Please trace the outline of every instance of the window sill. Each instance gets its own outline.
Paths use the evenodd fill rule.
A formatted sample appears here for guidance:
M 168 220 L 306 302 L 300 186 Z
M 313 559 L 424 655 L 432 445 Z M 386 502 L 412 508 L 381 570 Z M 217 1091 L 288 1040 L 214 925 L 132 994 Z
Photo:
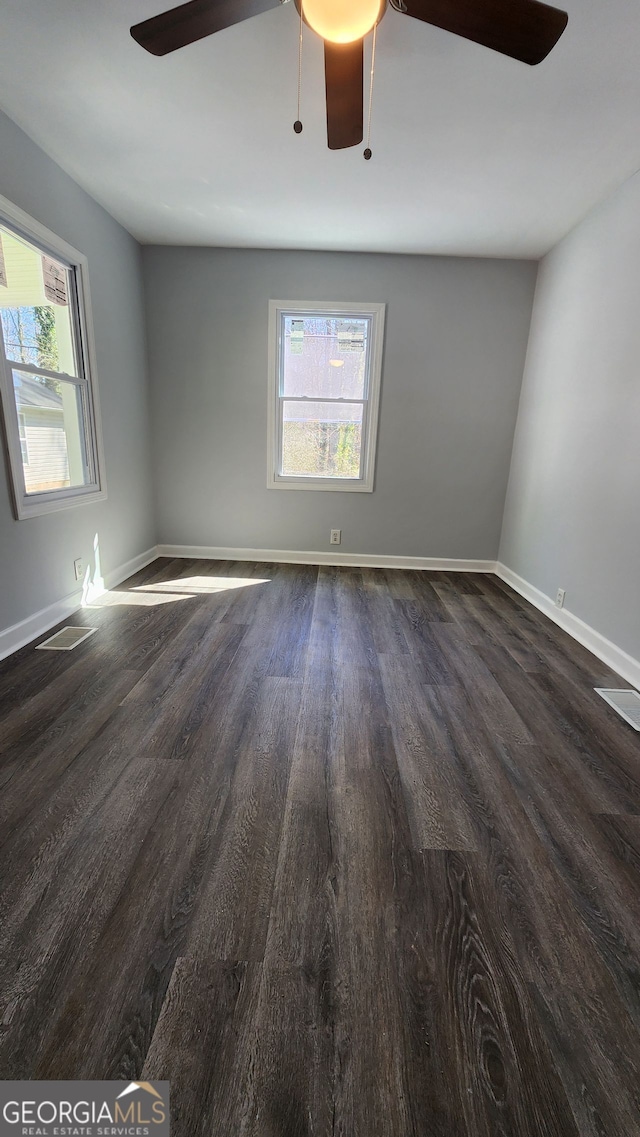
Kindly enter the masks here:
M 267 489 L 337 492 L 373 492 L 373 482 L 351 479 L 339 479 L 289 478 L 273 476 L 267 479 Z
M 107 489 L 90 488 L 86 490 L 47 499 L 46 495 L 29 497 L 24 497 L 20 500 L 15 502 L 15 513 L 17 521 L 86 504 L 96 503 L 107 499 Z

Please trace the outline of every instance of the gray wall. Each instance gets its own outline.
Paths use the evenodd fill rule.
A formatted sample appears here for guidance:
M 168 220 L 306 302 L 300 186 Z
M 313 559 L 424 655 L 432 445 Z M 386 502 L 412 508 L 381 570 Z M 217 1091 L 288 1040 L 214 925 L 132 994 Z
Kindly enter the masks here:
M 152 382 L 159 541 L 167 543 L 294 550 L 327 550 L 331 527 L 343 530 L 342 552 L 496 559 L 511 448 L 531 313 L 536 267 L 533 263 L 420 257 L 155 247 L 143 249 L 150 371 Z M 268 299 L 385 301 L 387 317 L 375 490 L 373 494 L 266 490 L 267 326 Z
M 155 543 L 149 440 L 144 324 L 139 247 L 136 242 L 5 115 L 0 112 L 0 193 L 87 256 L 92 297 L 109 500 L 20 521 L 13 519 L 5 462 L 0 463 L 0 629 L 4 629 L 75 591 L 73 559 L 82 555 L 90 565 L 94 535 L 98 533 L 103 571 L 108 573 Z
M 633 656 L 640 659 L 640 177 L 636 176 L 595 211 L 544 259 L 540 267 L 524 383 L 516 433 L 500 554 L 503 563 L 551 597 L 559 587 L 567 590 L 566 608 Z

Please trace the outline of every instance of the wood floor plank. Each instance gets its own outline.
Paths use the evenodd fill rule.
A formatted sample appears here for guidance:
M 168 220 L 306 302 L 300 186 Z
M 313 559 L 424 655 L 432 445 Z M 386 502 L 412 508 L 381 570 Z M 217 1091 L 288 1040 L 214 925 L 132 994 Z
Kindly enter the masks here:
M 335 907 L 333 971 L 334 1043 L 339 1062 L 333 1089 L 337 1129 L 363 1137 L 384 1137 L 385 1132 L 410 1132 L 410 1114 L 402 1058 L 404 1031 L 396 950 L 396 923 L 406 918 L 407 890 L 401 886 L 406 879 L 411 845 L 411 832 L 380 675 L 375 669 L 355 667 L 341 674 L 343 719 L 342 752 L 332 764 L 329 809 L 334 854 L 338 869 L 331 881 Z M 366 716 L 361 713 L 362 706 L 369 708 Z
M 197 906 L 186 937 L 184 952 L 193 958 L 229 960 L 262 961 L 265 950 L 275 873 L 300 705 L 301 684 L 294 680 L 268 676 L 263 680 L 256 699 L 255 714 L 236 752 L 229 792 L 211 844 Z
M 473 620 L 476 629 L 472 642 L 476 645 L 481 644 L 496 645 L 506 651 L 510 656 L 524 671 L 534 674 L 545 671 L 545 662 L 542 653 L 536 651 L 518 629 L 505 621 L 503 615 L 498 613 L 484 596 L 466 596 L 461 598 L 462 611 Z
M 335 901 L 331 883 L 334 870 L 334 854 L 329 807 L 331 764 L 342 751 L 342 693 L 338 678 L 335 632 L 337 626 L 338 599 L 335 588 L 336 572 L 329 570 L 319 574 L 305 673 L 302 687 L 299 720 L 293 751 L 265 956 L 265 963 L 276 970 L 283 965 L 308 966 L 318 963 L 332 947 Z
M 550 792 L 561 799 L 568 792 L 583 800 L 586 812 L 634 812 L 640 796 L 640 785 L 633 769 L 633 761 L 626 769 L 619 749 L 594 746 L 585 721 L 578 719 L 568 702 L 556 706 L 547 695 L 548 685 L 542 675 L 527 675 L 510 666 L 504 654 L 494 647 L 483 645 L 476 649 L 529 730 L 531 737 L 538 745 L 554 754 L 554 767 L 546 783 Z M 598 698 L 591 692 L 592 704 Z
M 167 764 L 177 771 L 140 848 L 131 859 L 116 893 L 102 883 L 101 896 L 105 917 L 89 965 L 66 958 L 64 989 L 56 976 L 56 994 L 49 993 L 49 1043 L 40 1053 L 33 1045 L 35 1031 L 31 1030 L 35 1077 L 67 1077 L 73 1069 L 91 1077 L 99 1061 L 116 1077 L 132 1077 L 149 1044 L 173 967 L 178 956 L 203 944 L 205 957 L 217 947 L 241 950 L 244 959 L 262 955 L 268 917 L 274 860 L 286 787 L 287 764 L 278 749 L 286 743 L 284 704 L 288 700 L 295 725 L 298 700 L 278 690 L 287 680 L 266 680 L 270 697 L 260 698 L 239 739 L 234 767 L 208 761 L 208 748 L 187 763 Z M 134 949 L 123 962 L 117 949 L 124 937 Z M 72 1042 L 62 1047 L 59 1041 L 67 1036 L 73 1022 Z M 120 856 L 121 871 L 127 864 L 126 857 Z M 146 899 L 141 911 L 140 896 Z
M 33 1024 L 30 1030 L 34 1078 L 94 1077 L 96 1069 L 103 1069 L 106 1077 L 122 1079 L 134 1077 L 146 1055 L 176 960 L 182 952 L 187 927 L 202 884 L 208 851 L 217 820 L 218 802 L 205 770 L 198 777 L 185 767 L 168 762 L 168 793 L 154 803 L 154 813 L 134 846 L 122 845 L 118 872 L 101 881 L 101 906 L 93 921 L 96 936 L 92 951 L 67 956 L 63 973 L 49 973 L 39 990 L 48 992 L 48 1032 L 39 1047 Z M 122 957 L 118 946 L 124 941 L 130 946 L 127 955 Z M 74 921 L 74 912 L 69 912 L 67 923 Z
M 407 655 L 410 651 L 401 624 L 401 618 L 387 585 L 384 570 L 374 569 L 363 569 L 362 573 L 363 583 L 367 597 L 368 619 L 372 631 L 375 648 L 378 653 Z
M 432 914 L 436 971 L 444 985 L 438 1022 L 440 1036 L 446 1040 L 459 1076 L 448 1087 L 466 1121 L 466 1131 L 489 1136 L 498 1133 L 537 1136 L 541 1134 L 579 1137 L 561 1082 L 531 1011 L 530 997 L 511 942 L 496 937 L 492 915 L 494 900 L 483 873 L 475 868 L 472 858 L 461 853 L 425 853 L 429 896 L 434 908 Z
M 173 642 L 159 661 L 159 667 L 151 666 L 143 678 L 129 693 L 122 703 L 122 710 L 127 722 L 135 720 L 137 730 L 141 722 L 148 724 L 146 737 L 156 756 L 184 760 L 197 749 L 201 735 L 207 732 L 212 715 L 224 716 L 225 704 L 219 693 L 225 682 L 229 685 L 229 671 L 236 660 L 246 631 L 245 625 L 212 622 L 199 642 L 188 636 L 185 642 Z
M 171 1084 L 171 1130 L 175 1137 L 190 1137 L 197 1133 L 240 1135 L 247 1132 L 247 1086 L 252 1057 L 253 1030 L 262 974 L 262 965 L 254 963 L 209 960 L 205 962 L 182 958 L 177 960 L 162 1011 L 140 1075 L 147 1080 L 169 1080 Z
M 469 644 L 473 644 L 484 641 L 484 633 L 473 611 L 468 605 L 469 596 L 461 593 L 455 584 L 451 584 L 441 573 L 442 578 L 433 582 L 432 587 L 449 618 L 449 622 L 453 622 L 462 629 Z M 471 599 L 476 599 L 475 594 Z
M 269 668 L 269 675 L 300 679 L 303 675 L 314 603 L 318 571 L 315 566 L 295 565 L 285 566 L 288 570 L 285 576 L 283 593 L 279 607 L 275 614 L 277 628 Z
M 433 685 L 450 684 L 456 682 L 455 673 L 440 641 L 438 631 L 442 627 L 447 628 L 452 625 L 438 621 L 430 621 L 428 612 L 420 601 L 415 600 L 397 600 L 396 605 L 400 615 L 401 627 L 410 647 L 410 651 L 414 658 L 423 683 Z
M 608 847 L 617 860 L 619 871 L 623 873 L 631 888 L 636 888 L 640 892 L 640 817 L 601 814 L 595 816 L 594 820 Z
M 465 791 L 476 834 L 477 847 L 483 864 L 493 880 L 498 906 L 496 913 L 516 942 L 528 977 L 535 981 L 542 977 L 551 985 L 568 982 L 578 974 L 596 990 L 607 976 L 595 944 L 585 929 L 580 913 L 573 905 L 564 881 L 557 871 L 550 847 L 540 839 L 526 807 L 527 799 L 517 769 L 487 732 L 482 723 L 473 726 L 472 714 L 473 706 L 464 692 L 454 688 L 438 689 L 437 698 L 464 776 Z M 531 751 L 526 749 L 519 754 L 528 763 L 532 757 Z
M 379 659 L 383 687 L 388 706 L 392 708 L 391 728 L 412 831 L 414 847 L 418 850 L 435 849 L 466 850 L 474 848 L 472 827 L 464 799 L 461 793 L 455 758 L 438 729 L 424 684 L 417 682 L 414 668 L 402 659 L 381 655 Z
M 390 596 L 394 599 L 414 600 L 415 596 L 415 578 L 412 574 L 402 570 L 392 569 L 383 569 L 382 571 L 386 580 Z
M 269 627 L 274 610 L 278 608 L 282 593 L 282 586 L 286 577 L 286 570 L 290 567 L 262 562 L 229 562 L 224 575 L 229 579 L 249 582 L 247 584 L 231 590 L 232 599 L 224 618 L 237 623 L 254 625 L 262 631 L 261 625 L 264 621 Z
M 26 750 L 35 744 L 48 732 L 59 728 L 60 720 L 71 711 L 91 717 L 90 705 L 94 698 L 100 699 L 103 693 L 115 680 L 117 685 L 120 668 L 109 667 L 107 657 L 94 647 L 91 667 L 87 668 L 85 653 L 73 659 L 65 671 L 43 681 L 37 692 L 26 698 L 5 715 L 0 723 L 0 753 L 2 765 L 12 762 L 16 756 L 23 756 Z M 128 675 L 140 677 L 135 670 L 127 668 Z M 99 659 L 102 666 L 94 667 L 93 662 Z
M 300 1134 L 329 1137 L 340 1130 L 334 1103 L 335 1062 L 333 990 L 329 960 L 322 960 L 302 966 L 262 966 L 262 979 L 250 1046 L 250 1062 L 239 1073 L 247 1072 L 246 1083 L 245 1115 L 236 1130 L 243 1137 L 295 1137 Z
M 578 977 L 573 983 L 548 986 L 540 980 L 530 987 L 536 1018 L 543 1031 L 570 1104 L 580 1137 L 607 1137 L 611 1134 L 640 1135 L 640 1097 L 637 1073 L 637 1034 L 612 986 L 609 990 L 605 977 L 599 982 L 597 991 L 585 990 Z M 617 1023 L 615 1032 L 611 1031 L 611 1022 Z
M 375 669 L 377 655 L 373 624 L 370 618 L 369 600 L 361 569 L 343 570 L 333 577 L 333 586 L 336 599 L 338 624 L 335 645 L 339 665 L 341 669 L 360 667 Z
M 532 735 L 500 685 L 485 664 L 477 648 L 467 643 L 462 631 L 453 625 L 441 624 L 434 626 L 434 633 L 442 651 L 457 680 L 470 695 L 489 731 L 507 747 L 513 744 L 527 744 L 533 741 Z
M 616 989 L 615 983 L 555 869 L 547 849 L 541 846 L 505 766 L 491 761 L 492 750 L 486 737 L 469 731 L 469 714 L 456 689 L 440 690 L 437 698 L 444 704 L 461 762 L 468 762 L 467 775 L 475 806 L 473 815 L 479 826 L 479 847 L 488 876 L 494 883 L 497 905 L 492 916 L 513 939 L 532 993 L 537 1019 L 553 1056 L 581 1135 L 635 1132 L 628 1119 L 634 1115 L 637 1083 L 633 1054 L 637 1054 L 639 1036 Z M 592 1109 L 607 1120 L 603 1128 L 593 1128 L 591 1099 L 599 1104 Z M 606 1022 L 616 1022 L 615 1032 L 607 1031 Z
M 93 682 L 87 687 L 81 687 L 69 707 L 53 720 L 46 730 L 37 735 L 35 741 L 22 746 L 18 739 L 7 753 L 8 760 L 3 769 L 5 775 L 0 803 L 0 850 L 38 805 L 54 791 L 75 759 L 106 726 L 119 705 L 139 679 L 139 672 L 118 671 L 110 675 L 92 675 Z
M 3 899 L 3 939 L 0 969 L 4 1022 L 11 1022 L 12 1034 L 10 1047 L 6 1035 L 0 1039 L 0 1069 L 14 1073 L 21 1068 L 29 1078 L 44 1049 L 60 1008 L 58 997 L 65 1003 L 68 987 L 83 969 L 95 966 L 100 957 L 100 938 L 104 921 L 117 899 L 136 856 L 175 784 L 177 765 L 171 764 L 150 776 L 147 762 L 122 763 L 120 776 L 92 798 L 87 795 L 70 822 L 63 821 L 55 833 L 55 852 L 50 842 L 41 844 L 32 860 L 25 867 L 25 882 L 16 898 L 15 890 L 8 890 Z M 91 824 L 81 818 L 83 804 L 91 806 Z M 74 1044 L 74 1036 L 67 1032 L 64 1036 L 71 1051 Z M 60 1067 L 66 1062 L 64 1050 L 56 1057 Z M 125 957 L 119 957 L 119 966 L 124 969 Z
M 622 874 L 616 871 L 615 863 L 592 821 L 586 821 L 569 807 L 565 798 L 564 808 L 551 803 L 550 798 L 540 798 L 530 779 L 526 791 L 526 811 L 540 839 L 549 849 L 559 877 L 563 880 L 572 899 L 574 907 L 615 980 L 621 998 L 640 1031 L 640 991 L 638 987 L 637 959 L 640 954 L 640 929 L 633 909 L 635 892 L 628 888 Z M 534 772 L 538 761 L 543 768 L 546 760 L 540 752 L 529 752 L 529 770 Z
M 609 686 L 619 679 L 615 673 L 563 630 L 543 615 L 510 587 L 497 577 L 493 576 L 482 584 L 489 602 L 499 610 L 506 624 L 515 627 L 533 647 L 542 652 L 547 670 L 552 670 L 570 676 L 579 676 L 589 686 Z
M 574 748 L 591 758 L 591 767 L 601 782 L 617 796 L 624 812 L 640 812 L 638 805 L 640 797 L 640 771 L 637 760 L 638 752 L 635 739 L 628 734 L 627 726 L 611 708 L 590 689 L 563 677 L 553 684 L 545 674 L 536 677 L 535 683 L 551 713 L 571 737 Z

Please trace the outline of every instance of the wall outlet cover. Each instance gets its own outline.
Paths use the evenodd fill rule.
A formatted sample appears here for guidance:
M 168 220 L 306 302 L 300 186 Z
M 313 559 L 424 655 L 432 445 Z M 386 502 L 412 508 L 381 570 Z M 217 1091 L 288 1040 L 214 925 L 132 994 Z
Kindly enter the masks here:
M 566 590 L 558 589 L 555 600 L 555 604 L 557 608 L 561 609 L 564 607 L 566 592 Z
M 330 544 L 341 544 L 341 529 L 332 529 L 330 532 Z

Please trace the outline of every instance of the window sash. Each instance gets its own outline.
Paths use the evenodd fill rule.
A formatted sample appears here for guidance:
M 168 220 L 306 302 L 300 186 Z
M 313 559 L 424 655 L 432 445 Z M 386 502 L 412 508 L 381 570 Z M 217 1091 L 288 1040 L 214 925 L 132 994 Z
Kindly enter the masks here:
M 365 398 L 360 399 L 356 398 L 350 398 L 336 397 L 330 398 L 319 395 L 315 396 L 301 396 L 279 395 L 278 398 L 283 402 L 301 402 L 351 404 L 366 405 L 369 400 Z
M 340 400 L 325 398 L 320 395 L 302 396 L 284 396 L 285 365 L 285 323 L 287 319 L 294 319 L 319 316 L 323 318 L 346 319 L 350 317 L 366 322 L 367 326 L 366 348 L 365 355 L 366 363 L 362 398 L 347 399 L 343 401 L 354 402 L 367 402 L 370 397 L 370 390 L 371 360 L 372 356 L 371 347 L 373 335 L 373 322 L 370 314 L 344 311 L 321 311 L 312 309 L 304 312 L 300 310 L 280 310 L 280 319 L 278 333 L 278 354 L 279 366 L 278 371 L 279 395 L 290 399 L 301 398 L 307 398 L 311 401 L 331 402 Z
M 81 484 L 52 490 L 38 491 L 29 491 L 26 486 L 25 473 L 24 468 L 20 469 L 22 492 L 25 500 L 29 502 L 60 500 L 65 496 L 76 496 L 98 487 L 96 475 L 96 456 L 92 443 L 92 433 L 90 429 L 90 386 L 88 381 L 70 378 L 62 373 L 49 372 L 42 369 L 29 369 L 30 373 L 54 378 L 59 382 L 76 389 L 80 397 L 79 413 L 81 457 L 84 479 Z M 9 373 L 14 394 L 13 402 L 20 443 L 21 457 L 23 459 L 23 438 L 20 432 L 20 419 L 25 417 L 19 410 L 13 386 L 13 373 L 25 370 L 22 365 L 11 365 L 11 361 L 5 361 L 9 366 Z M 24 445 L 28 449 L 25 429 Z M 2 346 L 0 329 L 0 347 Z
M 331 399 L 279 396 L 276 467 L 276 477 L 286 482 L 290 482 L 298 479 L 305 481 L 318 480 L 329 483 L 336 483 L 343 482 L 353 484 L 362 481 L 364 472 L 364 464 L 365 442 L 367 437 L 368 415 L 368 408 L 369 404 L 367 399 L 353 400 L 340 399 L 336 398 Z M 347 404 L 361 405 L 364 409 L 362 418 L 358 476 L 350 477 L 343 475 L 315 475 L 299 473 L 293 474 L 283 474 L 282 469 L 283 464 L 284 402 L 318 402 L 342 405 Z
M 0 400 L 6 425 L 5 438 L 10 466 L 15 515 L 18 520 L 85 502 L 100 500 L 107 498 L 99 405 L 95 371 L 95 353 L 86 258 L 31 218 L 7 199 L 0 197 L 0 225 L 17 238 L 24 241 L 42 255 L 50 257 L 68 270 L 69 305 L 73 353 L 77 374 L 72 375 L 7 358 L 0 325 Z M 16 400 L 14 390 L 13 371 L 44 376 L 77 388 L 79 399 L 79 420 L 81 455 L 85 476 L 84 484 L 37 492 L 27 492 Z
M 81 385 L 88 385 L 88 379 L 82 376 L 71 375 L 65 372 L 59 372 L 8 358 L 4 349 L 1 325 L 0 328 L 0 347 L 4 355 L 4 362 L 11 371 L 18 371 L 46 377 L 59 381 Z

